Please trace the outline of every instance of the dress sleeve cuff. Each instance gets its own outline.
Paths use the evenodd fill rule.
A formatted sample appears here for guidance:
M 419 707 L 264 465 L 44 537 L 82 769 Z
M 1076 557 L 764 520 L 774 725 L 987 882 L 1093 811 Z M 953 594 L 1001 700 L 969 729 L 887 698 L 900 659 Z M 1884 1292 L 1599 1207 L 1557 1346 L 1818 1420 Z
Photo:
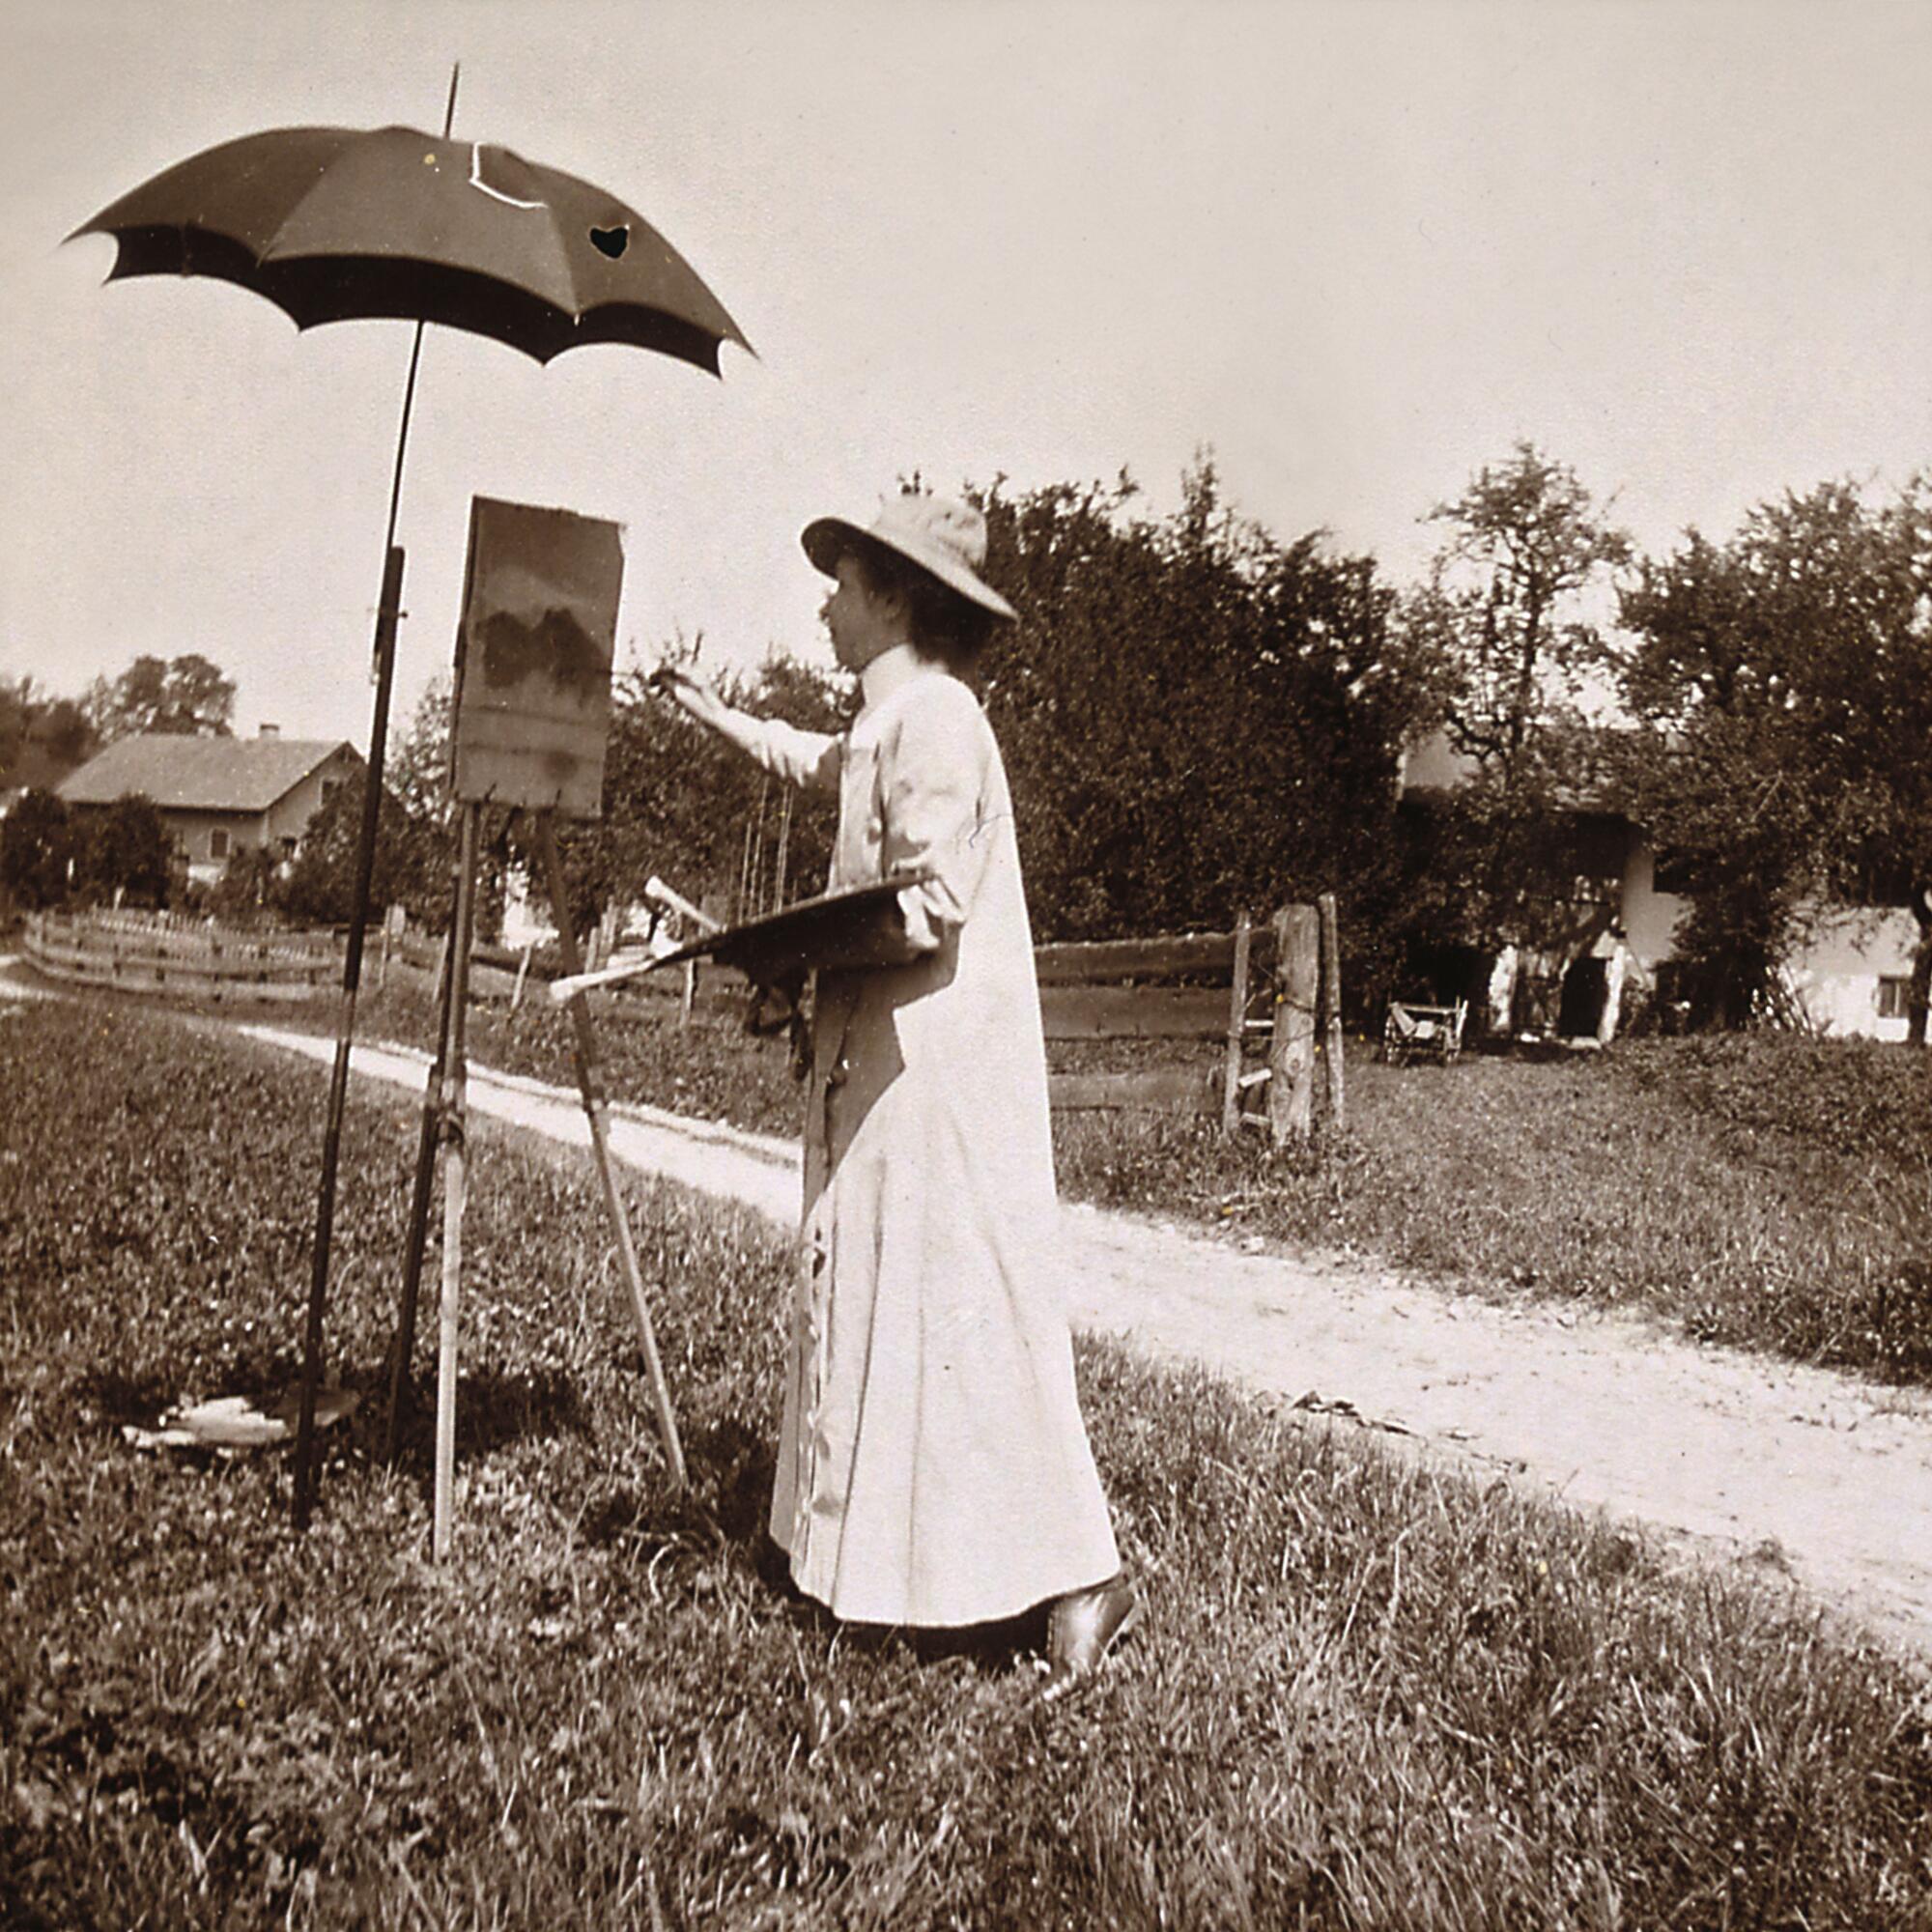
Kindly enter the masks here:
M 936 951 L 941 943 L 942 936 L 928 913 L 923 889 L 918 886 L 910 886 L 901 890 L 897 896 L 908 946 L 915 953 L 922 953 Z

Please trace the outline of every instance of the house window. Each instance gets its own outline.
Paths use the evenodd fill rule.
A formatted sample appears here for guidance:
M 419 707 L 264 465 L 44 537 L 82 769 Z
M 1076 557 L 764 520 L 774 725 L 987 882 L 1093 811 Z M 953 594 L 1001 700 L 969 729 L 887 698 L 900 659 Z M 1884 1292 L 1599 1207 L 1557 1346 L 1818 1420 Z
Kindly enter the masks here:
M 217 861 L 224 860 L 230 855 L 230 836 L 227 830 L 219 827 L 211 829 L 209 842 L 209 859 Z
M 324 808 L 327 807 L 340 788 L 340 780 L 325 778 L 320 781 L 321 803 Z
M 1910 978 L 1902 976 L 1880 977 L 1878 983 L 1878 1017 L 1888 1019 L 1901 1019 L 1909 1017 L 1910 994 Z

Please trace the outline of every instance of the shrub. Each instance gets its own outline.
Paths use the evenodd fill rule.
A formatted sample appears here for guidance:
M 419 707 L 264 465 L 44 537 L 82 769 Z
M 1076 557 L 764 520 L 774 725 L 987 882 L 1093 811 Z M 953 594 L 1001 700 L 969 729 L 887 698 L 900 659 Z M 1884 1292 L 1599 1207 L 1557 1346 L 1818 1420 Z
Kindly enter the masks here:
M 74 883 L 88 897 L 100 899 L 119 897 L 156 908 L 167 905 L 176 867 L 175 845 L 153 801 L 141 794 L 127 794 L 91 817 L 80 830 Z
M 0 880 L 17 904 L 30 911 L 59 905 L 68 895 L 76 840 L 68 807 L 54 792 L 35 788 L 25 793 L 0 822 Z

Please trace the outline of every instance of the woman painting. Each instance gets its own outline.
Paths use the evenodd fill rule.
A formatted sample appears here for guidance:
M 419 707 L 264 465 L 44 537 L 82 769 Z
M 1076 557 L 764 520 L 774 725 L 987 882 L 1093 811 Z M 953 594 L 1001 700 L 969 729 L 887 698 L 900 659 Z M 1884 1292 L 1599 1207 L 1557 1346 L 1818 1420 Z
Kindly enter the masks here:
M 739 712 L 679 670 L 661 673 L 661 687 L 690 713 L 787 781 L 838 798 L 832 891 L 899 879 L 900 963 L 817 974 L 810 1058 L 802 1250 L 770 1528 L 800 1588 L 844 1620 L 948 1629 L 1009 1618 L 1048 1603 L 1051 1686 L 1062 1689 L 1093 1670 L 1135 1614 L 1078 1405 L 1056 1246 L 1058 1217 L 1037 990 L 1009 796 L 999 750 L 977 698 L 958 676 L 1012 610 L 981 578 L 986 526 L 970 505 L 909 494 L 888 500 L 870 528 L 824 518 L 802 533 L 807 555 L 835 583 L 822 611 L 839 665 L 858 674 L 862 702 L 852 726 L 835 738 Z

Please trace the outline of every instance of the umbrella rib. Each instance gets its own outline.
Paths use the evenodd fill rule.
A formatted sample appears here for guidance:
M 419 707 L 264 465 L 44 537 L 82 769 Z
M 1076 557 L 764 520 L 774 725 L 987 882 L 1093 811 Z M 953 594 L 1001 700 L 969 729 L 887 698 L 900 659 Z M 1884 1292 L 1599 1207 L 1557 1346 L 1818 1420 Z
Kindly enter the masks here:
M 549 209 L 549 204 L 542 200 L 525 200 L 514 197 L 491 185 L 481 178 L 481 143 L 471 143 L 471 160 L 469 185 L 501 203 L 514 208 L 526 210 Z
M 563 283 L 569 292 L 568 307 L 551 303 L 574 330 L 582 320 L 583 304 L 567 247 L 558 229 L 558 211 L 554 204 L 542 198 L 528 200 L 517 197 L 494 186 L 482 178 L 481 144 L 472 142 L 469 185 L 500 204 L 519 211 L 541 212 L 548 217 L 548 236 L 554 247 Z

